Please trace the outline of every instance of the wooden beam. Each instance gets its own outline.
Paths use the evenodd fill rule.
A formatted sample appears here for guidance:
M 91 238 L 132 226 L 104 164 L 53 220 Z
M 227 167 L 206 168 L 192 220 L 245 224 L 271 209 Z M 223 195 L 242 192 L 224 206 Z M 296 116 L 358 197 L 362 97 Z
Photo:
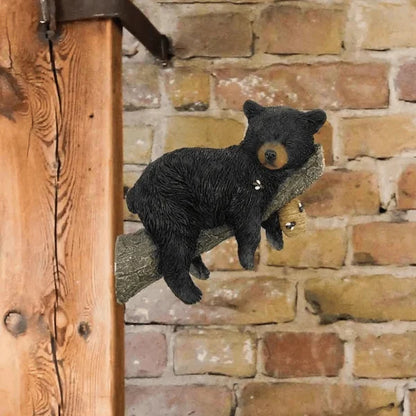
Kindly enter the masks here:
M 0 288 L 0 416 L 50 415 L 122 415 L 124 394 L 123 377 L 123 310 L 115 303 L 113 271 L 115 237 L 122 232 L 122 209 L 121 38 L 121 30 L 110 20 L 66 24 L 60 28 L 58 39 L 52 44 L 37 32 L 39 17 L 37 1 L 5 0 L 0 3 L 0 91 Z

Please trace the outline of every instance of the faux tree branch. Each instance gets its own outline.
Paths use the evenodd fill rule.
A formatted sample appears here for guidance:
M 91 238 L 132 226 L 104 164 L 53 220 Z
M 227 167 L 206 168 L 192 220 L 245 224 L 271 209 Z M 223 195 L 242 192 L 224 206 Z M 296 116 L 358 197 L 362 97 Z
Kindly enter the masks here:
M 135 233 L 122 235 L 117 238 L 115 252 L 115 280 L 116 298 L 119 303 L 125 303 L 133 296 L 149 285 L 162 277 L 157 271 L 157 265 L 156 248 L 151 238 L 143 228 Z M 284 206 L 294 198 L 301 194 L 315 181 L 322 175 L 324 164 L 323 154 L 321 146 L 316 144 L 314 153 L 309 160 L 281 185 L 278 192 L 266 211 L 263 220 L 267 219 L 271 214 Z M 233 235 L 233 231 L 227 225 L 202 231 L 198 241 L 196 255 L 206 252 Z

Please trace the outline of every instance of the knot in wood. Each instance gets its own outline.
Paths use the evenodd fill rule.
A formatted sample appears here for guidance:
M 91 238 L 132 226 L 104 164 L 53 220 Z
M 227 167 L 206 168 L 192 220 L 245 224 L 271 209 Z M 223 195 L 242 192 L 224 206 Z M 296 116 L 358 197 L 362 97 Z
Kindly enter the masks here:
M 82 323 L 81 321 L 78 327 L 78 331 L 79 335 L 85 339 L 87 339 L 89 336 L 91 332 L 90 326 L 88 322 L 83 321 Z
M 66 313 L 60 308 L 58 308 L 56 312 L 55 319 L 56 326 L 58 329 L 62 329 L 66 327 L 68 323 L 68 319 Z
M 6 328 L 13 336 L 17 337 L 17 336 L 26 332 L 27 328 L 27 322 L 25 317 L 23 317 L 21 313 L 17 311 L 10 311 L 8 312 L 7 312 L 4 318 L 4 323 Z
M 22 108 L 24 104 L 24 97 L 22 92 L 16 80 L 6 68 L 0 67 L 0 115 L 4 116 L 10 120 L 15 121 L 13 114 Z

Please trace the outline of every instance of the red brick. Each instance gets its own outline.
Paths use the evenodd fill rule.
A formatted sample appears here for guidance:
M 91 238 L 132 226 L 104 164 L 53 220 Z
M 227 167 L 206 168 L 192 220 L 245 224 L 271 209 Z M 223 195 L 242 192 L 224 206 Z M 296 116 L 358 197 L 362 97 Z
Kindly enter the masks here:
M 401 65 L 395 81 L 395 85 L 398 92 L 398 96 L 400 100 L 415 102 L 416 100 L 416 59 L 405 63 Z
M 201 289 L 204 295 L 200 304 L 190 306 L 184 304 L 173 295 L 163 280 L 153 284 L 129 301 L 126 311 L 126 321 L 134 323 L 159 323 L 193 325 L 197 324 L 202 325 L 216 324 L 237 325 L 285 322 L 293 320 L 295 316 L 295 310 L 296 288 L 294 283 L 274 276 L 237 277 L 233 274 L 221 278 L 212 275 L 207 281 L 194 280 Z
M 263 344 L 263 354 L 265 374 L 270 376 L 279 378 L 321 376 L 337 376 L 343 365 L 344 359 L 344 355 L 343 344 L 336 334 L 328 333 L 321 334 L 307 333 L 268 333 L 264 335 Z
M 347 238 L 345 229 L 332 229 L 310 230 L 307 229 L 305 233 L 292 238 L 284 238 L 284 249 L 279 251 L 269 248 L 268 264 L 273 266 L 308 267 L 318 268 L 320 267 L 339 268 L 344 264 L 347 248 Z
M 197 416 L 230 416 L 233 405 L 233 398 L 232 393 L 227 387 L 189 385 L 179 386 L 142 386 L 128 385 L 126 388 L 126 416 L 184 416 L 188 415 Z
M 257 34 L 259 38 L 259 46 L 260 50 L 267 53 L 282 54 L 339 54 L 342 49 L 343 28 L 345 19 L 343 11 L 338 9 L 330 9 L 311 7 L 306 7 L 273 5 L 264 9 L 261 14 L 258 24 Z
M 406 168 L 402 173 L 398 182 L 398 186 L 397 203 L 399 209 L 416 209 L 416 164 L 413 164 L 406 167 Z
M 313 184 L 311 188 L 302 195 L 301 199 L 305 206 L 306 211 L 309 216 L 316 216 L 365 215 L 377 214 L 380 203 L 377 176 L 371 172 L 359 171 L 353 171 L 339 170 L 325 173 L 318 181 Z
M 400 416 L 395 391 L 377 387 L 347 385 L 343 384 L 315 384 L 293 383 L 248 383 L 243 389 L 238 405 L 241 410 L 238 416 L 319 416 L 324 415 L 385 416 L 391 413 L 383 413 L 384 409 L 389 411 L 392 406 L 395 411 L 390 416 Z
M 397 155 L 404 151 L 416 149 L 416 123 L 413 114 L 396 114 L 392 115 L 370 117 L 341 119 L 339 126 L 340 136 L 343 142 L 344 147 L 344 151 L 347 157 L 351 159 L 361 156 L 368 156 L 378 158 L 385 158 Z
M 165 335 L 158 332 L 149 332 L 131 333 L 127 332 L 125 335 L 125 375 L 127 378 L 136 377 L 160 377 L 166 367 L 167 359 L 167 345 Z
M 252 33 L 251 24 L 249 18 L 240 13 L 208 13 L 210 14 L 182 16 L 179 19 L 174 44 L 175 56 L 179 58 L 188 58 L 197 56 L 204 57 L 244 57 L 252 55 Z
M 158 75 L 159 77 L 159 68 L 155 65 L 145 64 L 134 62 L 127 62 L 123 64 L 123 96 L 124 110 L 131 111 L 144 108 L 159 108 L 161 98 L 160 93 Z
M 298 108 L 308 108 L 322 107 L 328 109 L 357 108 L 384 108 L 388 106 L 389 91 L 388 84 L 388 65 L 380 63 L 371 63 L 355 64 L 342 62 L 338 63 L 307 65 L 308 64 L 275 65 L 262 69 L 255 70 L 236 68 L 219 69 L 215 71 L 216 80 L 216 97 L 221 108 L 241 110 L 243 104 L 246 99 L 252 99 L 264 105 L 287 105 Z
M 307 280 L 305 284 L 305 296 L 315 313 L 319 315 L 323 323 L 330 323 L 340 319 L 352 319 L 360 321 L 382 322 L 392 320 L 416 321 L 416 278 L 399 278 L 389 275 L 358 275 L 340 278 L 316 278 Z
M 376 222 L 375 223 L 361 224 L 353 227 L 354 264 L 368 264 L 385 265 L 392 264 L 403 265 L 416 264 L 416 223 L 408 223 L 410 222 L 398 223 Z

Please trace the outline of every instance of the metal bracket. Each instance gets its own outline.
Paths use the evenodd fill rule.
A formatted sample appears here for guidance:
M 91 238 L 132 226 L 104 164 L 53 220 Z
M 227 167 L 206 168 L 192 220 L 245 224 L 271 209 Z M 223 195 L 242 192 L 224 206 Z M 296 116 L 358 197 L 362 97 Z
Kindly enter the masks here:
M 155 56 L 161 60 L 165 67 L 171 57 L 169 40 L 165 35 L 161 34 L 141 11 L 129 0 L 39 0 L 41 7 L 41 23 L 46 24 L 50 33 L 46 32 L 49 39 L 56 31 L 56 22 L 60 23 L 81 20 L 99 19 L 108 18 L 116 19 L 131 33 Z

